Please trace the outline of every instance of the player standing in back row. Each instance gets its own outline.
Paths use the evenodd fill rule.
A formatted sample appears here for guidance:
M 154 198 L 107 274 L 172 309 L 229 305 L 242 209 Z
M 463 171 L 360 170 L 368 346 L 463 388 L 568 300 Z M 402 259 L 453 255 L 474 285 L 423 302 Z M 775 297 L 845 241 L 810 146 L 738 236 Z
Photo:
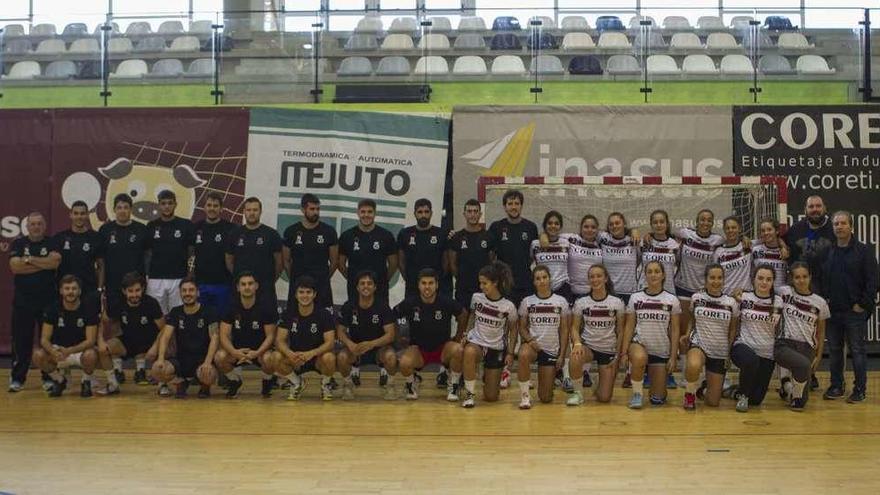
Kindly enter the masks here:
M 146 224 L 149 234 L 147 264 L 148 279 L 146 293 L 158 301 L 163 314 L 167 314 L 172 308 L 182 304 L 179 292 L 179 283 L 189 273 L 188 262 L 193 253 L 194 226 L 190 220 L 175 216 L 176 196 L 171 190 L 161 190 L 158 195 L 160 217 Z
M 221 217 L 222 207 L 222 196 L 214 191 L 207 193 L 204 207 L 205 219 L 195 224 L 194 255 L 195 256 L 193 269 L 195 280 L 198 285 L 199 303 L 214 310 L 217 315 L 222 315 L 230 303 L 232 295 L 232 277 L 226 265 L 225 258 L 225 253 L 230 233 L 235 228 L 232 223 Z
M 245 224 L 239 227 L 231 233 L 226 253 L 226 265 L 230 272 L 236 276 L 244 272 L 249 272 L 253 274 L 258 284 L 258 291 L 257 296 L 261 303 L 277 307 L 277 297 L 275 289 L 275 283 L 282 270 L 282 244 L 281 239 L 277 231 L 261 222 L 262 204 L 257 197 L 249 197 L 244 202 L 244 212 Z
M 414 215 L 416 219 L 416 224 L 400 230 L 397 237 L 400 270 L 406 284 L 405 298 L 418 296 L 419 290 L 419 274 L 422 269 L 429 268 L 433 270 L 443 279 L 443 274 L 448 272 L 448 257 L 446 249 L 448 235 L 445 229 L 431 225 L 432 211 L 432 204 L 428 199 L 420 198 L 414 202 Z M 450 288 L 441 286 L 441 293 L 448 294 Z
M 337 233 L 334 228 L 320 220 L 320 201 L 317 196 L 307 193 L 302 196 L 301 201 L 302 220 L 285 228 L 283 235 L 283 255 L 284 267 L 288 274 L 289 288 L 287 297 L 288 307 L 295 305 L 295 281 L 306 274 L 315 280 L 317 292 L 315 303 L 319 308 L 333 308 L 333 297 L 331 285 L 331 278 L 337 267 L 339 250 Z
M 347 280 L 348 301 L 358 301 L 358 282 L 354 276 L 364 271 L 370 271 L 376 274 L 376 297 L 388 302 L 389 298 L 389 283 L 398 268 L 398 256 L 396 242 L 391 232 L 375 223 L 376 211 L 376 202 L 371 199 L 364 199 L 358 202 L 358 224 L 342 233 L 339 240 L 339 271 Z

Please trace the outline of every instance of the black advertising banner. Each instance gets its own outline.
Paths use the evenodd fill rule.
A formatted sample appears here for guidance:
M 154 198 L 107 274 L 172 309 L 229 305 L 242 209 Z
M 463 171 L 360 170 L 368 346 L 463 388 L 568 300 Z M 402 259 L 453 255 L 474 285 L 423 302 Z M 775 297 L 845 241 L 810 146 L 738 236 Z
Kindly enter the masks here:
M 733 107 L 733 128 L 734 172 L 738 175 L 787 175 L 789 225 L 803 217 L 806 198 L 812 195 L 821 195 L 829 211 L 846 210 L 853 214 L 856 237 L 869 245 L 880 259 L 880 106 L 854 105 L 850 106 L 749 106 Z M 868 337 L 873 350 L 880 350 L 880 322 L 876 316 L 869 322 Z

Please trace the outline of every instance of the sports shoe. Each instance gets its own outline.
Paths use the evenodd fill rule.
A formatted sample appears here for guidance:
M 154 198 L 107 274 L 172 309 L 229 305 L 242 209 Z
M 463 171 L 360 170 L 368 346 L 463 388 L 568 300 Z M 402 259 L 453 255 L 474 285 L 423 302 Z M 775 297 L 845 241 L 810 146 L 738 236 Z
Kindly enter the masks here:
M 88 398 L 93 396 L 91 384 L 91 380 L 86 380 L 81 382 L 81 386 L 80 397 Z
M 113 373 L 118 383 L 120 384 L 124 383 L 126 379 L 125 374 L 122 370 L 114 369 Z
M 98 389 L 95 393 L 100 396 L 106 396 L 117 395 L 121 392 L 120 388 L 118 384 L 112 385 L 108 383 L 105 387 Z
M 355 387 L 360 387 L 361 385 L 361 381 L 360 377 L 359 368 L 355 367 L 352 367 L 351 371 L 350 376 L 352 382 Z
M 685 393 L 684 398 L 683 407 L 685 410 L 692 411 L 696 409 L 696 398 L 695 394 L 689 393 Z M 653 395 L 652 397 L 652 405 L 653 403 Z
M 678 384 L 675 378 L 672 373 L 668 373 L 666 383 L 667 389 L 676 389 L 678 388 Z
M 352 400 L 355 398 L 354 394 L 354 390 L 355 384 L 353 378 L 344 380 L 342 386 L 342 400 Z
M 563 375 L 562 370 L 557 370 L 555 375 L 554 378 L 554 387 L 557 388 L 562 388 L 563 384 Z
M 23 388 L 23 384 L 17 381 L 13 381 L 9 383 L 8 392 L 12 393 L 16 393 L 21 391 Z
M 740 395 L 737 401 L 736 407 L 736 411 L 743 413 L 748 412 L 749 406 L 749 401 L 748 397 L 744 395 Z
M 798 412 L 803 412 L 805 405 L 806 401 L 802 398 L 792 398 L 789 404 L 789 408 L 793 411 Z
M 199 390 L 197 396 L 200 399 L 205 399 L 210 398 L 211 394 L 210 389 L 210 387 L 205 385 L 201 385 Z
M 291 383 L 291 384 L 288 390 L 287 401 L 298 401 L 302 396 L 302 394 L 305 389 L 305 381 L 302 379 L 298 385 Z
M 583 374 L 583 386 L 586 388 L 591 388 L 593 384 L 591 378 L 590 374 L 588 371 L 584 371 Z
M 704 400 L 705 396 L 705 391 L 707 387 L 707 381 L 703 380 L 697 390 L 695 396 L 701 400 Z
M 475 399 L 474 394 L 468 391 L 465 395 L 465 398 L 462 403 L 462 407 L 465 408 L 473 408 L 475 405 Z
M 854 390 L 846 400 L 847 403 L 857 403 L 862 402 L 866 400 L 866 395 L 864 391 L 860 390 Z
M 335 390 L 339 388 L 339 384 L 338 383 L 335 379 L 335 377 L 330 377 L 330 379 L 328 383 L 331 390 Z M 289 381 L 287 384 L 289 385 Z
M 397 399 L 397 396 L 396 391 L 394 386 L 385 386 L 384 388 L 383 399 L 388 401 L 392 401 Z
M 436 387 L 439 389 L 447 388 L 448 382 L 448 375 L 447 371 L 443 368 L 436 376 Z
M 642 392 L 638 391 L 634 391 L 631 396 L 628 406 L 631 409 L 641 409 L 643 405 L 643 396 Z
M 383 368 L 379 368 L 379 387 L 386 387 L 388 383 L 389 376 L 387 371 Z
M 416 381 L 411 382 L 406 382 L 404 387 L 406 400 L 417 400 L 419 396 L 418 393 L 418 385 Z
M 229 381 L 225 374 L 221 373 L 218 376 L 217 385 L 222 388 L 225 389 L 228 387 Z
M 506 367 L 502 369 L 500 384 L 500 389 L 506 389 L 509 387 L 511 379 L 511 375 L 508 369 Z
M 180 399 L 185 399 L 187 396 L 187 391 L 189 383 L 185 380 L 183 380 L 176 384 L 175 398 Z
M 722 398 L 729 399 L 737 399 L 740 397 L 739 384 L 734 384 L 727 387 L 722 390 Z
M 530 409 L 531 407 L 531 401 L 530 394 L 527 392 L 521 394 L 521 399 L 519 405 L 519 409 L 524 410 Z
M 452 383 L 447 386 L 447 395 L 446 400 L 450 402 L 457 402 L 460 400 L 459 395 L 460 385 L 457 383 Z
M 631 375 L 629 372 L 627 372 L 622 382 L 622 388 L 632 388 L 632 384 Z
M 817 376 L 814 374 L 811 375 L 810 385 L 810 389 L 811 391 L 818 390 L 820 386 L 819 383 Z
M 53 381 L 51 389 L 48 392 L 49 397 L 60 397 L 65 389 L 67 385 L 67 379 L 63 379 L 60 381 Z
M 277 376 L 273 375 L 269 380 L 270 384 L 272 390 L 280 389 L 280 386 L 279 381 Z
M 157 392 L 159 396 L 166 397 L 171 396 L 172 394 L 171 388 L 165 383 L 161 383 L 163 384 L 160 384 Z
M 790 402 L 791 390 L 792 386 L 790 377 L 785 377 L 780 380 L 780 386 L 778 390 L 779 395 L 782 400 Z
M 47 378 L 42 380 L 41 388 L 46 392 L 50 391 L 52 387 L 54 382 L 50 379 Z
M 663 405 L 667 402 L 667 398 L 666 397 L 660 398 L 657 397 L 652 394 L 651 393 L 649 400 L 652 406 L 659 406 Z
M 569 377 L 564 377 L 562 383 L 562 390 L 567 393 L 573 393 L 574 391 L 574 387 L 573 380 Z
M 579 406 L 584 403 L 584 399 L 582 395 L 578 392 L 574 392 L 567 397 L 566 404 L 568 406 Z
M 845 391 L 841 388 L 835 386 L 831 386 L 823 393 L 823 399 L 828 400 L 832 400 L 841 399 L 845 397 Z
M 334 397 L 333 396 L 333 390 L 329 381 L 326 383 L 322 383 L 321 388 L 321 397 L 323 401 L 332 401 Z
M 261 382 L 261 396 L 264 398 L 270 398 L 272 395 L 273 385 L 273 381 L 270 379 L 263 379 Z
M 242 380 L 237 380 L 229 379 L 227 383 L 227 389 L 226 398 L 230 399 L 237 398 L 239 390 L 242 386 Z
M 145 369 L 137 369 L 134 375 L 134 381 L 137 385 L 144 386 L 151 384 L 147 378 Z

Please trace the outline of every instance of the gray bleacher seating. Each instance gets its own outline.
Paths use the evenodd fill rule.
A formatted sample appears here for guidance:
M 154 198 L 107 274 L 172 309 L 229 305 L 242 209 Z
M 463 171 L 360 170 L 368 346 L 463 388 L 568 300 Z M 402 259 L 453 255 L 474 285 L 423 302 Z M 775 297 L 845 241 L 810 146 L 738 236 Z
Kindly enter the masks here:
M 32 46 L 30 41 L 26 39 L 12 39 L 6 41 L 4 48 L 4 53 L 12 55 L 20 55 L 30 53 L 32 50 Z
M 680 32 L 673 35 L 670 42 L 670 48 L 674 50 L 682 50 L 686 51 L 697 50 L 702 50 L 704 47 L 701 42 L 699 37 L 695 33 L 689 32 Z
M 152 30 L 151 26 L 148 22 L 140 21 L 136 21 L 138 22 L 133 22 L 126 27 L 125 34 L 128 35 L 145 35 L 152 34 Z
M 196 52 L 200 51 L 200 47 L 201 45 L 199 39 L 195 36 L 179 36 L 174 39 L 167 51 L 178 52 Z
M 348 57 L 343 59 L 336 73 L 339 76 L 368 76 L 372 74 L 373 68 L 369 59 L 365 57 Z
M 30 35 L 38 37 L 51 37 L 57 35 L 56 27 L 54 24 L 48 23 L 40 23 L 32 26 L 30 30 Z
M 393 20 L 391 25 L 388 30 L 389 33 L 403 33 L 410 34 L 419 29 L 418 21 L 413 17 L 398 17 Z
M 458 29 L 459 32 L 468 31 L 477 31 L 479 32 L 487 30 L 485 22 L 481 17 L 462 17 L 459 22 Z
M 610 75 L 626 75 L 641 74 L 641 69 L 639 66 L 638 60 L 632 55 L 614 55 L 609 57 L 606 66 L 606 72 Z
M 555 30 L 557 27 L 555 20 L 551 17 L 547 16 L 535 16 L 529 19 L 529 24 L 523 28 L 528 29 L 534 27 L 538 27 L 545 30 Z M 533 21 L 539 23 L 535 26 L 532 25 Z
M 367 16 L 361 19 L 360 19 L 355 29 L 355 33 L 378 33 L 382 32 L 383 28 L 383 24 L 381 18 L 377 16 Z
M 836 73 L 835 69 L 830 68 L 825 58 L 820 55 L 803 55 L 799 57 L 796 63 L 796 66 L 798 73 L 812 75 L 830 75 Z
M 747 75 L 753 73 L 753 67 L 750 59 L 744 55 L 740 54 L 728 54 L 723 57 L 720 64 L 721 73 L 725 75 Z
M 485 50 L 487 45 L 482 35 L 475 33 L 464 33 L 457 36 L 453 44 L 454 49 L 459 50 Z
M 777 42 L 778 49 L 793 50 L 812 50 L 815 46 L 809 43 L 806 37 L 800 33 L 792 32 L 780 33 Z
M 110 73 L 110 78 L 130 79 L 141 78 L 149 72 L 148 67 L 145 61 L 140 59 L 128 59 L 123 61 L 117 66 L 116 71 Z
M 599 48 L 606 48 L 619 49 L 624 48 L 628 49 L 631 48 L 631 44 L 626 35 L 620 32 L 612 31 L 607 31 L 601 33 L 597 44 Z
M 453 68 L 453 74 L 458 75 L 485 75 L 488 71 L 485 61 L 479 56 L 468 55 L 459 57 L 455 62 Z
M 381 76 L 402 76 L 409 75 L 411 68 L 409 61 L 404 56 L 390 56 L 381 58 L 376 69 L 376 75 Z
M 402 34 L 398 33 L 396 34 L 390 34 L 386 36 L 382 43 L 381 48 L 384 51 L 414 50 L 414 44 L 411 36 L 407 34 Z
M 84 23 L 68 23 L 64 28 L 62 32 L 62 36 L 89 36 L 88 26 Z
M 755 19 L 751 16 L 735 16 L 731 18 L 730 27 L 736 30 L 743 29 L 749 29 L 749 23 Z
M 101 69 L 101 62 L 97 60 L 87 60 L 79 63 L 77 75 L 74 77 L 79 80 L 96 80 L 102 78 Z
M 213 21 L 207 20 L 198 20 L 191 23 L 188 32 L 189 34 L 198 35 L 212 34 L 212 27 Z
M 520 75 L 525 73 L 525 67 L 522 60 L 519 56 L 511 55 L 502 55 L 497 57 L 492 61 L 491 72 L 494 75 Z
M 765 30 L 758 30 L 756 34 L 749 29 L 739 31 L 742 35 L 742 44 L 745 49 L 748 50 L 755 44 L 756 40 L 760 49 L 774 47 L 773 41 Z
M 655 28 L 659 27 L 656 22 L 652 16 L 645 16 L 637 15 L 631 17 L 629 23 L 629 30 L 639 30 L 641 26 L 641 22 L 645 21 L 650 23 L 650 27 Z
M 786 57 L 776 54 L 763 55 L 759 60 L 759 71 L 764 74 L 773 75 L 788 75 L 796 73 L 788 59 Z
M 345 45 L 345 50 L 350 51 L 373 51 L 379 48 L 378 42 L 375 36 L 371 34 L 353 34 L 347 41 Z
M 719 51 L 738 51 L 742 49 L 737 43 L 735 38 L 731 34 L 724 32 L 713 32 L 707 37 L 706 46 L 706 50 Z
M 561 46 L 562 50 L 570 51 L 590 49 L 595 48 L 595 44 L 589 34 L 581 32 L 568 32 L 564 37 Z
M 567 16 L 562 19 L 561 24 L 561 29 L 564 31 L 581 31 L 581 32 L 589 30 L 590 28 L 588 21 L 582 16 Z
M 687 75 L 718 75 L 718 69 L 715 65 L 714 61 L 708 55 L 702 54 L 693 54 L 686 56 L 682 63 L 682 72 Z
M 145 76 L 148 78 L 175 78 L 180 77 L 184 71 L 183 63 L 177 59 L 161 59 L 154 64 L 150 73 Z
M 655 54 L 647 57 L 646 66 L 648 74 L 653 75 L 676 75 L 681 73 L 681 71 L 672 57 L 664 54 Z
M 117 36 L 121 34 L 121 32 L 118 23 L 113 22 L 108 25 L 112 28 L 109 32 L 112 36 Z M 97 24 L 92 34 L 97 37 L 100 37 L 102 32 L 102 27 L 107 23 L 101 23 Z
M 702 30 L 710 30 L 714 31 L 726 29 L 721 18 L 717 16 L 702 16 L 698 18 L 697 27 Z
M 450 46 L 449 40 L 445 34 L 438 34 L 430 33 L 432 34 L 427 34 L 420 39 L 418 46 L 419 49 L 432 50 L 448 50 Z
M 177 20 L 169 20 L 161 23 L 158 28 L 157 31 L 158 34 L 180 34 L 184 33 L 184 28 L 182 22 Z
M 516 34 L 509 32 L 501 32 L 494 35 L 491 41 L 491 50 L 520 50 L 522 46 L 518 36 Z
M 537 73 L 541 75 L 560 75 L 565 73 L 565 70 L 559 58 L 552 55 L 540 55 L 537 57 L 533 57 L 530 62 L 529 71 L 531 74 Z
M 155 36 L 151 36 L 142 39 L 138 42 L 134 50 L 137 53 L 149 53 L 164 52 L 166 49 L 166 43 L 164 37 Z
M 12 66 L 8 75 L 3 76 L 4 79 L 21 80 L 28 80 L 40 75 L 41 71 L 39 63 L 35 61 L 19 61 Z
M 428 19 L 433 24 L 427 28 L 429 32 L 434 33 L 447 33 L 452 31 L 452 27 L 450 19 L 445 17 L 432 17 Z
M 97 39 L 93 38 L 83 38 L 72 41 L 67 53 L 74 54 L 95 54 L 100 52 L 100 47 Z
M 639 52 L 643 49 L 643 46 L 647 40 L 648 49 L 652 50 L 661 49 L 666 47 L 666 43 L 661 33 L 655 30 L 653 30 L 647 33 L 639 32 L 633 39 L 633 47 L 634 51 Z
M 39 79 L 48 79 L 57 80 L 70 79 L 76 76 L 78 71 L 75 62 L 67 60 L 57 60 L 52 62 L 47 66 L 44 74 L 36 78 Z
M 27 34 L 26 33 L 23 25 L 19 24 L 8 24 L 3 27 L 3 36 L 7 39 L 11 37 L 24 36 Z
M 413 74 L 416 75 L 446 75 L 449 71 L 448 63 L 443 57 L 437 56 L 428 56 L 424 57 L 420 57 L 417 62 Z
M 36 54 L 53 55 L 61 54 L 66 52 L 66 45 L 64 41 L 60 39 L 46 39 L 39 43 L 35 51 Z
M 211 59 L 207 58 L 201 58 L 192 61 L 183 76 L 187 78 L 198 78 L 213 77 L 213 64 Z
M 122 54 L 131 53 L 133 50 L 133 46 L 131 40 L 128 38 L 115 37 L 108 40 L 108 51 L 112 54 Z
M 669 30 L 688 30 L 693 29 L 689 22 L 687 18 L 682 16 L 666 16 L 663 21 L 663 28 Z

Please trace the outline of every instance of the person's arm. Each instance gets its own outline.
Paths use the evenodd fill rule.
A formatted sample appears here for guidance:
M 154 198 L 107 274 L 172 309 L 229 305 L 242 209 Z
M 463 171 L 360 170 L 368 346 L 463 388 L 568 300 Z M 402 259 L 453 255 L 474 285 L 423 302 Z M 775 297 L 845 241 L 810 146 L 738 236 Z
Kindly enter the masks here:
M 529 318 L 520 316 L 516 323 L 516 330 L 518 333 L 520 342 L 524 345 L 530 345 L 534 340 L 530 334 Z M 508 346 L 508 350 L 512 351 L 515 347 L 516 340 L 514 339 L 514 346 Z
M 292 362 L 296 362 L 297 360 L 294 355 L 294 352 L 290 349 L 288 341 L 289 329 L 279 325 L 276 330 L 275 343 L 276 348 L 281 354 Z
M 338 255 L 337 264 L 337 268 L 339 272 L 344 278 L 348 279 L 348 257 L 344 254 L 340 252 Z
M 370 341 L 371 348 L 380 348 L 390 344 L 394 341 L 396 324 L 392 321 L 383 325 L 383 336 L 377 339 Z
M 187 275 L 192 276 L 194 272 L 195 264 L 195 249 L 193 245 L 187 246 Z
M 735 316 L 732 317 L 729 325 L 728 336 L 728 341 L 729 347 L 732 347 L 737 335 L 737 333 L 739 326 L 739 318 Z
M 557 362 L 557 367 L 561 367 L 563 364 L 569 349 L 568 343 L 571 317 L 570 314 L 563 314 L 560 327 L 559 328 L 559 334 L 560 350 Z
M 152 250 L 148 248 L 144 252 L 144 269 L 146 278 L 149 278 L 149 275 L 151 272 Z
M 311 351 L 312 357 L 314 357 L 325 353 L 332 352 L 333 348 L 335 344 L 335 333 L 332 329 L 324 332 L 324 341 L 321 346 Z
M 473 328 L 475 324 L 475 311 L 468 311 L 468 319 L 465 327 L 465 331 L 462 334 L 461 339 L 459 342 L 463 344 L 466 342 L 467 336 L 467 332 Z
M 207 366 L 211 366 L 214 360 L 214 357 L 219 346 L 219 322 L 214 322 L 209 324 L 208 331 L 210 340 L 208 350 L 203 365 Z
M 626 359 L 626 355 L 622 350 L 624 344 L 624 340 L 626 331 L 625 328 L 627 319 L 626 315 L 623 311 L 619 311 L 616 318 L 615 332 L 617 339 L 616 348 L 618 351 L 618 357 L 622 357 L 622 359 Z
M 667 367 L 669 373 L 674 372 L 677 366 L 678 356 L 680 325 L 680 314 L 672 314 L 669 331 L 670 331 L 670 342 L 671 346 L 670 351 L 670 358 Z
M 337 324 L 336 331 L 336 339 L 343 343 L 348 350 L 353 350 L 356 345 L 350 338 L 347 331 L 347 327 L 341 324 Z
M 816 371 L 821 361 L 824 348 L 825 336 L 826 320 L 819 320 L 817 324 L 815 341 L 816 343 L 816 353 L 811 365 L 812 372 Z
M 569 340 L 568 340 L 573 348 L 578 345 L 582 345 L 580 338 L 580 330 L 583 324 L 583 318 L 582 314 L 578 311 L 573 311 L 570 320 L 570 330 L 568 333 Z
M 447 260 L 449 272 L 455 277 L 457 278 L 459 277 L 458 254 L 455 250 L 451 249 L 447 251 Z
M 48 353 L 54 356 L 57 361 L 62 360 L 63 354 L 54 348 L 51 342 L 51 338 L 54 330 L 54 326 L 48 323 L 43 323 L 42 327 L 40 343 L 41 347 Z
M 863 312 L 868 310 L 874 305 L 878 289 L 878 265 L 876 260 L 870 249 L 864 249 L 864 289 L 857 303 L 853 305 L 853 310 L 857 312 Z
M 27 262 L 25 257 L 14 256 L 10 258 L 9 262 L 10 270 L 14 275 L 26 275 L 36 273 L 42 270 L 35 265 Z
M 290 248 L 285 245 L 282 248 L 282 258 L 283 268 L 287 273 L 291 273 L 292 261 Z
M 507 334 L 508 338 L 506 354 L 504 358 L 505 365 L 508 366 L 512 364 L 518 338 L 517 325 L 517 320 L 508 319 L 507 324 Z
M 274 280 L 278 279 L 284 270 L 284 266 L 282 256 L 282 252 L 283 251 L 280 250 L 273 252 L 274 271 L 275 275 Z
M 334 273 L 338 268 L 339 264 L 339 252 L 338 245 L 331 245 L 328 249 L 329 263 L 328 272 L 330 277 L 332 277 Z
M 174 326 L 166 325 L 162 332 L 159 341 L 158 348 L 158 352 L 157 363 L 165 360 L 169 342 L 175 330 Z
M 625 318 L 625 323 L 624 327 L 623 338 L 620 349 L 620 354 L 621 360 L 625 359 L 628 354 L 628 349 L 633 337 L 636 320 L 635 313 L 626 313 Z
M 30 257 L 29 262 L 33 265 L 42 270 L 56 270 L 60 264 L 62 259 L 61 254 L 55 251 L 51 251 L 47 256 Z
M 81 343 L 74 347 L 69 349 L 70 354 L 81 352 L 95 347 L 96 340 L 97 334 L 97 324 L 93 325 L 87 325 L 85 329 L 85 339 Z
M 258 357 L 262 355 L 271 348 L 275 338 L 276 331 L 277 325 L 273 323 L 263 325 L 265 336 L 264 340 L 258 349 L 253 353 Z
M 229 273 L 234 274 L 234 255 L 230 253 L 226 252 L 224 257 L 226 268 L 227 269 Z
M 387 279 L 388 281 L 392 280 L 392 279 L 400 266 L 398 262 L 398 254 L 391 254 L 387 256 L 387 268 L 388 272 Z
M 453 339 L 458 342 L 461 342 L 465 335 L 468 327 L 469 316 L 469 312 L 463 308 L 462 311 L 456 317 L 456 325 L 457 323 L 456 333 Z
M 234 347 L 231 338 L 232 325 L 224 321 L 220 323 L 220 347 L 230 355 L 239 360 L 244 355 Z
M 405 282 L 406 278 L 405 267 L 406 262 L 405 251 L 402 249 L 398 249 L 397 254 L 397 260 L 399 264 L 398 268 L 400 272 L 401 277 Z M 389 264 L 388 262 L 389 270 L 389 281 L 393 277 L 393 273 L 391 268 L 390 257 L 389 255 Z
M 102 257 L 96 259 L 95 264 L 96 273 L 98 288 L 105 288 L 105 265 L 104 258 Z

